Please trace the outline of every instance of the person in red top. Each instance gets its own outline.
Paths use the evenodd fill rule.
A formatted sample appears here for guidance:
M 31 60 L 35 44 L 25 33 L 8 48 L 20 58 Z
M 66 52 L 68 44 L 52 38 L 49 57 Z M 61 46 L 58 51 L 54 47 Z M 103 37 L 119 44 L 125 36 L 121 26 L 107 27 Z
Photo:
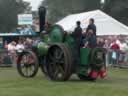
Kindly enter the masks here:
M 118 64 L 119 54 L 120 47 L 116 42 L 116 40 L 114 40 L 114 42 L 110 45 L 110 49 L 112 49 L 111 56 L 111 64 L 113 64 L 113 66 L 117 66 L 115 65 Z
M 114 43 L 113 45 L 112 43 L 111 49 L 116 50 L 114 51 L 118 50 L 116 51 L 120 50 L 120 48 L 118 44 Z

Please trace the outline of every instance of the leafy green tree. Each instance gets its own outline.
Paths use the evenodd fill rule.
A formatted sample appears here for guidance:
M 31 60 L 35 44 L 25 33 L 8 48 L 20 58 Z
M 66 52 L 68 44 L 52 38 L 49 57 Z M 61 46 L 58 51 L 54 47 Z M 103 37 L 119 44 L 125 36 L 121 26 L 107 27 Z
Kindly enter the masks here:
M 104 7 L 104 11 L 112 16 L 118 20 L 122 22 L 123 22 L 123 23 L 128 25 L 128 11 L 127 13 L 128 7 L 128 0 L 106 0 L 105 6 Z
M 0 32 L 9 32 L 13 30 L 15 27 L 16 29 L 17 23 L 17 15 L 24 12 L 29 11 L 31 9 L 28 2 L 24 2 L 23 0 L 0 0 Z

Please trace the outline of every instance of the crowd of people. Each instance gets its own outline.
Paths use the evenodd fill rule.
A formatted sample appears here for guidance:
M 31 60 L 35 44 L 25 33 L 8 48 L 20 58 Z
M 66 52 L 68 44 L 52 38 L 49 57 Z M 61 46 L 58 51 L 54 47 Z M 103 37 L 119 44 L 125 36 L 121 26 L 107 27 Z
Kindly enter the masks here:
M 120 36 L 112 36 L 107 38 L 106 38 L 103 43 L 104 43 L 104 46 L 102 47 L 106 48 L 107 52 L 108 50 L 107 57 L 108 62 L 109 60 L 108 64 L 112 64 L 113 66 L 117 66 L 117 64 L 126 64 L 128 59 L 127 57 L 128 47 L 128 43 L 125 38 L 124 38 Z
M 20 38 L 18 41 L 18 42 L 13 41 L 8 44 L 5 44 L 5 48 L 6 48 L 8 52 L 8 56 L 9 55 L 11 59 L 13 64 L 15 64 L 17 55 L 17 53 L 19 53 L 23 52 L 24 49 L 31 49 L 32 47 L 32 45 L 33 39 L 29 38 L 23 39 L 24 38 Z
M 5 44 L 5 48 L 7 48 L 7 50 L 13 53 L 15 51 L 19 52 L 19 53 L 23 51 L 25 49 L 29 49 L 27 48 L 31 49 L 32 46 L 31 45 L 33 41 L 34 40 L 30 38 L 22 39 L 20 38 L 17 43 L 14 41 L 13 41 L 10 43 L 6 45 Z

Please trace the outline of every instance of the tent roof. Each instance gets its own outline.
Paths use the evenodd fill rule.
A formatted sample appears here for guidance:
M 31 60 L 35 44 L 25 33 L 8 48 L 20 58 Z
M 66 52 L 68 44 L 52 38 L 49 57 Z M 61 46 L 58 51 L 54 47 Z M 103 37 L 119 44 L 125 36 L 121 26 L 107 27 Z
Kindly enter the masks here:
M 82 24 L 81 25 L 82 28 L 85 29 L 86 29 L 89 23 L 90 22 L 88 22 L 90 18 L 94 18 L 95 19 L 95 23 L 97 27 L 97 34 L 100 35 L 128 35 L 128 27 L 125 25 L 121 23 L 115 19 L 105 13 L 100 10 L 95 10 L 93 11 L 87 12 L 76 14 L 74 14 L 67 16 L 63 19 L 56 23 L 57 24 L 61 25 L 64 29 L 64 30 L 69 32 L 73 32 L 73 30 L 74 30 L 76 26 L 76 22 L 79 21 L 81 21 Z

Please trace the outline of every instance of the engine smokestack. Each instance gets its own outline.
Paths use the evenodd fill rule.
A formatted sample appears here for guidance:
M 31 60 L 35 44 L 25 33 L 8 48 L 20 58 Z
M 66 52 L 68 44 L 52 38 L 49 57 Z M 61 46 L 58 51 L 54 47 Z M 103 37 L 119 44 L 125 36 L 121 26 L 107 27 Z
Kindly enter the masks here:
M 39 16 L 40 28 L 40 32 L 44 31 L 45 27 L 45 23 L 46 15 L 46 8 L 42 6 L 40 6 L 39 9 Z

